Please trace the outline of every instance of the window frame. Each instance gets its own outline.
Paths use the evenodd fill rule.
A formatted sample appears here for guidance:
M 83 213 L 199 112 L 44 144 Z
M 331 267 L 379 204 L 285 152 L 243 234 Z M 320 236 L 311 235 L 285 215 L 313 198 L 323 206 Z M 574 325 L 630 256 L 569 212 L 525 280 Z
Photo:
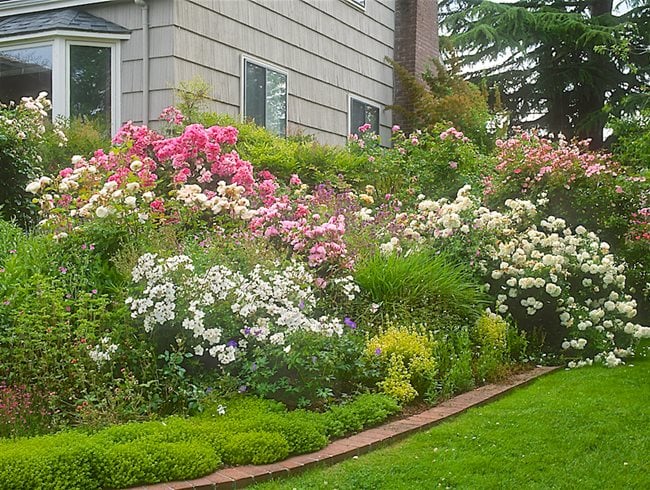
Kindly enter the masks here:
M 362 0 L 363 2 L 363 4 L 359 3 L 359 0 L 346 0 L 346 1 L 354 6 L 359 9 L 365 12 L 366 10 L 368 0 Z
M 246 63 L 248 62 L 263 68 L 266 70 L 271 70 L 285 76 L 285 85 L 286 89 L 285 100 L 285 113 L 284 134 L 286 138 L 289 121 L 289 74 L 287 70 L 267 62 L 250 56 L 246 54 L 242 54 L 240 68 L 240 120 L 245 123 L 246 119 L 245 111 L 246 77 Z M 263 127 L 266 127 L 266 120 L 264 125 L 257 124 Z
M 352 108 L 353 100 L 378 109 L 378 123 L 377 134 L 379 135 L 381 128 L 381 114 L 382 110 L 381 105 L 368 99 L 352 94 L 348 94 L 348 102 L 347 123 L 348 135 L 355 134 L 351 127 L 352 121 Z M 358 131 L 358 128 L 355 128 L 355 131 Z
M 36 34 L 29 34 L 0 38 L 0 49 L 21 49 L 46 46 L 52 46 L 52 91 L 48 96 L 52 102 L 52 119 L 59 117 L 70 118 L 70 82 L 69 78 L 70 68 L 70 46 L 84 46 L 111 47 L 111 133 L 115 135 L 121 124 L 121 40 L 130 39 L 130 34 L 104 34 L 100 33 L 68 31 L 52 31 Z M 24 94 L 34 96 L 38 94 Z

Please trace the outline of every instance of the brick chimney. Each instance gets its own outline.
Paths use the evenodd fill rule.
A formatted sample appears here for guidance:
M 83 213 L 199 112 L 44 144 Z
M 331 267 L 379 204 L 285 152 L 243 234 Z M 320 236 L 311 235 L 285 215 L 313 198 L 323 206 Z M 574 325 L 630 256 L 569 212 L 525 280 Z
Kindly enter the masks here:
M 439 57 L 438 18 L 438 0 L 395 0 L 395 27 L 394 60 L 405 68 L 411 73 L 419 76 L 429 67 L 435 70 L 430 59 Z M 394 84 L 394 105 L 402 106 L 408 109 L 411 103 L 403 92 L 399 79 L 395 75 Z M 400 121 L 399 113 L 394 113 L 394 118 L 399 125 Z

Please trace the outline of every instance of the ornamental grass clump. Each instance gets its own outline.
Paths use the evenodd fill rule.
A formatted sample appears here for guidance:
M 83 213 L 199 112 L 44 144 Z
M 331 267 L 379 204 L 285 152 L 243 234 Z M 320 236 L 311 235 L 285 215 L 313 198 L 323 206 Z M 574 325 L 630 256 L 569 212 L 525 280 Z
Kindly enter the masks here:
M 354 273 L 354 278 L 368 302 L 378 306 L 376 322 L 382 316 L 427 323 L 435 314 L 447 313 L 468 316 L 476 315 L 481 306 L 485 304 L 486 298 L 467 270 L 445 254 L 436 255 L 429 249 L 416 250 L 404 254 L 391 253 L 394 249 L 392 241 L 380 247 L 384 253 L 376 254 L 359 264 Z

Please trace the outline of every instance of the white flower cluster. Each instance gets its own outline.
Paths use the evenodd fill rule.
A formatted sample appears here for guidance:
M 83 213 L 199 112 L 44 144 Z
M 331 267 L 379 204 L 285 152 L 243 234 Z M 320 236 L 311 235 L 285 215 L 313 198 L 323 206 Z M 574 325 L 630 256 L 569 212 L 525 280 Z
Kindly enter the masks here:
M 609 245 L 580 225 L 573 232 L 563 219 L 550 216 L 542 220 L 536 226 L 534 219 L 538 212 L 535 203 L 521 200 L 506 200 L 506 211 L 502 213 L 482 207 L 477 199 L 471 197 L 469 185 L 459 190 L 456 200 L 450 202 L 445 199 L 434 201 L 425 200 L 419 203 L 418 212 L 408 224 L 424 238 L 444 239 L 457 233 L 484 232 L 483 249 L 477 263 L 481 271 L 496 281 L 499 288 L 495 308 L 502 315 L 515 305 L 523 307 L 529 315 L 534 315 L 547 305 L 554 305 L 561 325 L 567 328 L 568 337 L 561 346 L 566 350 L 583 351 L 591 341 L 608 349 L 595 357 L 609 366 L 617 364 L 611 359 L 619 359 L 629 354 L 631 349 L 616 348 L 615 337 L 617 333 L 625 333 L 637 338 L 650 337 L 650 328 L 629 321 L 637 315 L 636 302 L 625 291 L 625 265 L 618 263 L 609 251 Z
M 228 213 L 233 217 L 248 220 L 252 218 L 256 213 L 250 209 L 250 201 L 244 195 L 246 189 L 242 186 L 234 184 L 226 185 L 225 181 L 220 181 L 217 185 L 216 191 L 206 194 L 200 186 L 195 184 L 187 184 L 182 186 L 178 191 L 175 198 L 188 206 L 195 206 L 205 210 L 210 210 L 213 214 Z
M 153 254 L 144 254 L 131 273 L 135 283 L 144 283 L 145 287 L 139 298 L 128 298 L 133 318 L 143 317 L 145 331 L 151 331 L 157 326 L 176 326 L 191 333 L 194 340 L 194 353 L 200 357 L 206 352 L 224 365 L 234 362 L 248 347 L 250 343 L 267 343 L 285 346 L 286 335 L 296 331 L 307 331 L 329 336 L 342 334 L 343 326 L 341 321 L 324 316 L 313 318 L 309 314 L 315 310 L 317 299 L 311 286 L 315 278 L 300 264 L 294 263 L 283 269 L 265 269 L 258 265 L 249 273 L 245 275 L 220 265 L 211 267 L 204 274 L 196 274 L 190 257 L 180 255 L 165 259 Z M 229 309 L 239 323 L 236 331 L 226 331 L 227 327 L 221 324 L 219 313 L 224 307 Z M 340 278 L 339 283 L 346 297 L 353 298 L 358 288 L 349 278 Z M 288 344 L 284 351 L 291 350 Z
M 94 361 L 100 366 L 105 362 L 110 361 L 111 357 L 118 349 L 118 345 L 112 343 L 110 337 L 103 337 L 98 345 L 94 346 L 94 348 L 90 349 L 88 353 L 89 357 Z

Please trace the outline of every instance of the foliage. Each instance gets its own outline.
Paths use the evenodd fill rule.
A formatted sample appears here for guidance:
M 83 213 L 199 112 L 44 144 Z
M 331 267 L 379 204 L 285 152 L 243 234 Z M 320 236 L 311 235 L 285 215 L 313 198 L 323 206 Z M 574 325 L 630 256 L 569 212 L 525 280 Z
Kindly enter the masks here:
M 38 144 L 42 139 L 45 132 L 45 120 L 51 105 L 43 91 L 36 99 L 26 97 L 17 105 L 8 105 L 0 104 L 0 216 L 4 219 L 15 219 L 22 226 L 30 225 L 35 215 L 29 195 L 25 191 L 26 184 L 38 174 L 41 160 L 38 150 Z M 55 127 L 56 138 L 61 142 L 65 141 L 63 134 Z
M 487 99 L 478 86 L 466 81 L 454 70 L 448 72 L 439 60 L 433 59 L 435 70 L 429 70 L 422 75 L 422 81 L 396 62 L 392 62 L 393 69 L 403 88 L 409 102 L 407 107 L 393 106 L 392 109 L 399 114 L 404 121 L 404 129 L 412 130 L 433 131 L 435 127 L 441 124 L 450 125 L 467 135 L 478 147 L 485 151 L 493 147 L 494 134 L 490 130 L 497 130 L 496 123 L 502 120 L 502 115 L 491 115 Z
M 377 305 L 377 313 L 368 312 L 369 318 L 377 321 L 384 315 L 404 321 L 422 322 L 426 323 L 431 317 L 444 312 L 465 315 L 474 315 L 484 302 L 484 297 L 466 269 L 458 265 L 448 256 L 444 254 L 435 255 L 432 251 L 425 249 L 407 254 L 392 253 L 395 246 L 392 241 L 381 247 L 384 254 L 376 254 L 357 266 L 354 277 L 361 288 L 369 303 Z
M 365 394 L 357 397 L 347 403 L 333 406 L 326 412 L 322 415 L 325 421 L 327 434 L 332 437 L 340 437 L 346 434 L 362 430 L 364 428 L 371 427 L 383 421 L 390 416 L 398 412 L 401 407 L 395 399 L 382 394 Z
M 614 159 L 620 162 L 626 167 L 647 176 L 650 165 L 650 123 L 650 108 L 646 107 L 634 116 L 622 116 L 618 118 L 610 118 L 607 126 L 613 130 L 613 134 L 611 138 L 614 140 L 611 149 Z
M 461 131 L 445 123 L 438 123 L 424 130 L 417 129 L 410 133 L 405 132 L 397 125 L 393 126 L 391 149 L 381 146 L 379 138 L 376 134 L 361 130 L 359 135 L 352 135 L 348 142 L 348 148 L 351 154 L 362 156 L 367 159 L 365 178 L 361 182 L 376 188 L 379 195 L 395 195 L 406 203 L 410 203 L 420 194 L 438 197 L 449 197 L 454 195 L 460 187 L 468 183 L 479 182 L 481 172 L 489 159 L 480 153 L 475 144 Z
M 73 156 L 79 155 L 85 158 L 91 158 L 96 150 L 110 148 L 111 144 L 109 134 L 111 129 L 96 118 L 87 119 L 73 118 L 71 119 L 58 119 L 55 124 L 47 123 L 43 138 L 38 147 L 38 152 L 42 159 L 41 168 L 48 174 L 54 174 L 66 166 Z M 61 144 L 60 130 L 65 137 L 65 144 Z
M 613 114 L 633 113 L 636 99 L 627 97 L 642 90 L 648 82 L 649 39 L 648 6 L 644 1 L 628 1 L 622 14 L 614 10 L 615 1 L 582 0 L 573 2 L 553 0 L 517 2 L 513 4 L 470 0 L 448 0 L 440 3 L 441 22 L 455 48 L 465 53 L 464 63 L 471 68 L 471 80 L 486 79 L 490 85 L 497 83 L 505 91 L 504 103 L 511 114 L 514 126 L 541 127 L 553 133 L 562 133 L 568 138 L 592 138 L 592 148 L 602 146 L 604 128 L 607 118 L 605 107 Z M 624 39 L 626 48 L 620 52 L 616 50 Z
M 243 363 L 239 376 L 242 382 L 239 389 L 261 396 L 279 400 L 291 407 L 309 407 L 313 409 L 321 407 L 342 396 L 351 394 L 362 387 L 367 376 L 366 366 L 362 359 L 363 343 L 362 335 L 356 332 L 357 325 L 348 318 L 345 335 L 328 337 L 311 333 L 297 332 L 290 335 L 285 342 L 292 347 L 286 350 L 282 345 L 258 345 Z

